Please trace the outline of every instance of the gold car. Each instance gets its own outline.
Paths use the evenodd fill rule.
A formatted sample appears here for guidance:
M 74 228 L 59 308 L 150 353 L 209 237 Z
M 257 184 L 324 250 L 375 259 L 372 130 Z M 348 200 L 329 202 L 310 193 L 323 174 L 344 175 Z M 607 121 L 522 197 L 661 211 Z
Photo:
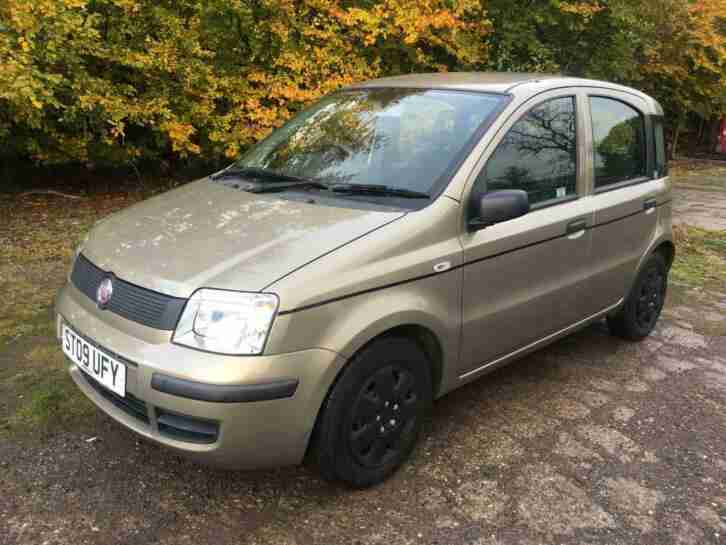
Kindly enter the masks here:
M 671 226 L 671 195 L 664 150 L 662 109 L 655 100 L 635 90 L 604 82 L 539 75 L 450 73 L 383 78 L 343 89 L 320 100 L 256 145 L 225 170 L 135 205 L 98 223 L 78 250 L 69 279 L 57 298 L 57 332 L 76 384 L 98 407 L 139 435 L 209 464 L 237 469 L 300 463 L 310 453 L 324 476 L 360 488 L 383 481 L 409 456 L 432 401 L 514 359 L 604 317 L 615 335 L 639 341 L 652 331 L 663 305 L 668 273 L 674 254 Z

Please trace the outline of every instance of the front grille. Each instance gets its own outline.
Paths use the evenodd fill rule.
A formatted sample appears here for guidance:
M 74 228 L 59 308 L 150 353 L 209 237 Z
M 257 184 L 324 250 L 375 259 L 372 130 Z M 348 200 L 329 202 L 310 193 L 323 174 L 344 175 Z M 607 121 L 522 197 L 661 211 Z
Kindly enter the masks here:
M 125 413 L 147 424 L 149 423 L 148 413 L 146 403 L 127 392 L 124 398 L 114 392 L 104 387 L 95 380 L 86 376 L 82 371 L 80 374 L 88 385 L 96 391 L 100 395 Z
M 161 435 L 181 441 L 205 444 L 214 443 L 217 439 L 219 427 L 218 422 L 200 419 L 167 411 L 156 407 L 156 413 L 158 430 Z
M 185 304 L 185 299 L 168 296 L 127 282 L 113 276 L 113 294 L 105 309 L 130 320 L 155 329 L 168 330 L 174 329 Z M 71 276 L 71 280 L 75 287 L 93 301 L 96 302 L 96 293 L 98 286 L 103 279 L 111 275 L 96 266 L 81 254 L 76 260 Z

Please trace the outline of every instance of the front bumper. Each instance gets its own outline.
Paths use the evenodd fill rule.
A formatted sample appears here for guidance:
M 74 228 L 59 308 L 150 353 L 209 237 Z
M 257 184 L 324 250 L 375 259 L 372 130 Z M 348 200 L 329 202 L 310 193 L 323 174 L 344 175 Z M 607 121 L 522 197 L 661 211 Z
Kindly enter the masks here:
M 219 467 L 248 469 L 296 464 L 302 461 L 319 410 L 330 386 L 344 363 L 344 358 L 335 352 L 319 348 L 290 353 L 249 357 L 221 356 L 171 344 L 171 332 L 154 330 L 101 310 L 70 283 L 60 291 L 56 304 L 58 332 L 63 322 L 90 341 L 114 355 L 127 365 L 126 398 L 115 397 L 96 384 L 73 364 L 70 369 L 71 376 L 81 390 L 100 408 L 117 421 L 148 439 L 183 453 L 199 462 Z M 183 434 L 169 432 L 168 421 L 181 423 L 182 428 L 197 426 L 216 430 L 207 442 L 185 438 Z

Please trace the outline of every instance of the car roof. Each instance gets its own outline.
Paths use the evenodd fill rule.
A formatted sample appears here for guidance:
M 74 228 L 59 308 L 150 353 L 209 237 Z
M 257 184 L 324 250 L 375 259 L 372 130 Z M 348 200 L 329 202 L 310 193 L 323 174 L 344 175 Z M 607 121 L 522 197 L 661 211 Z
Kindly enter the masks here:
M 614 83 L 588 79 L 569 77 L 557 74 L 530 73 L 480 72 L 446 72 L 442 73 L 433 73 L 411 74 L 377 79 L 350 86 L 349 89 L 371 88 L 384 87 L 442 89 L 511 94 L 523 99 L 548 90 L 564 87 L 592 87 L 608 89 L 627 93 L 637 96 L 643 100 L 652 108 L 653 112 L 662 115 L 662 109 L 654 99 L 637 90 Z
M 561 79 L 563 77 L 553 74 L 515 73 L 481 72 L 446 72 L 444 73 L 430 73 L 412 74 L 381 78 L 364 82 L 353 87 L 400 87 L 423 88 L 439 88 L 503 93 L 508 92 L 511 88 L 520 84 L 548 80 Z

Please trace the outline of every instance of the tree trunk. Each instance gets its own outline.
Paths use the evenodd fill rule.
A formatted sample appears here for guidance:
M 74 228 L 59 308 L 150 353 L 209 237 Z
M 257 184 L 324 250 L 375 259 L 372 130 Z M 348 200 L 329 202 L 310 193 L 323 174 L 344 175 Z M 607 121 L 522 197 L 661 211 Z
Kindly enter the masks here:
M 683 121 L 683 117 L 679 116 L 674 128 L 672 144 L 671 145 L 671 159 L 675 160 L 676 158 L 678 147 L 680 133 L 682 129 Z

